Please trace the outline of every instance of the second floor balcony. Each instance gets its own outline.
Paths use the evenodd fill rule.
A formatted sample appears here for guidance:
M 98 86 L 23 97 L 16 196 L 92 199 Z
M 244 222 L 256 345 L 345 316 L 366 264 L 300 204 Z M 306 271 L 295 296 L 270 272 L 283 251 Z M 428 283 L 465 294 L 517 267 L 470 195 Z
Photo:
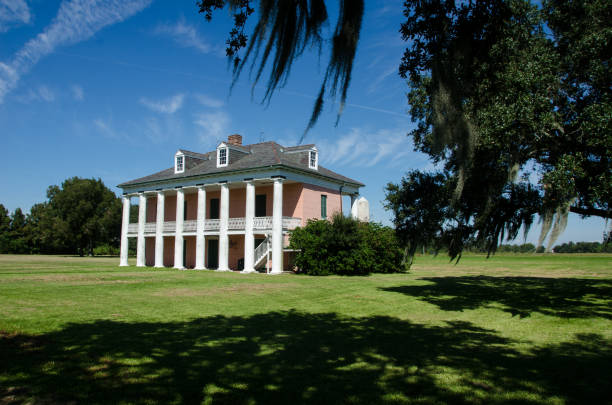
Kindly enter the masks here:
M 272 228 L 272 216 L 254 217 L 253 230 L 257 233 L 264 233 L 271 232 Z M 244 232 L 246 219 L 243 216 L 238 218 L 229 218 L 228 225 L 228 232 L 233 233 L 237 233 Z M 283 231 L 292 230 L 301 225 L 301 218 L 283 216 L 282 221 L 282 225 Z M 218 233 L 220 230 L 220 219 L 206 219 L 204 222 L 204 233 Z M 197 220 L 185 220 L 183 224 L 183 235 L 195 234 L 197 227 Z M 168 235 L 173 235 L 176 231 L 176 221 L 165 221 L 163 224 L 163 234 Z M 146 235 L 154 235 L 156 231 L 156 222 L 146 222 L 144 231 Z M 138 223 L 130 223 L 128 226 L 128 236 L 136 236 L 138 232 Z

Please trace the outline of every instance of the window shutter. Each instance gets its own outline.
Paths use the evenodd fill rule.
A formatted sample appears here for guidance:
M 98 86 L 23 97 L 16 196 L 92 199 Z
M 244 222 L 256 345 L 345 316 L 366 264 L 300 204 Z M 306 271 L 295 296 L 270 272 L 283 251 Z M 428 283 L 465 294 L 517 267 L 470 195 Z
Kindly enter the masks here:
M 322 219 L 326 219 L 327 215 L 327 196 L 325 195 L 321 195 L 321 217 Z

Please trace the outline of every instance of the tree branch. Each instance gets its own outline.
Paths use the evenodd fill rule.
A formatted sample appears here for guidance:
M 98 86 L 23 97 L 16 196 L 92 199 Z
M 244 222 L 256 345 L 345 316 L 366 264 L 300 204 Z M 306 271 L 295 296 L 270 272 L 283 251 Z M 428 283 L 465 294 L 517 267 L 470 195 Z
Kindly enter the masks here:
M 596 216 L 604 218 L 612 218 L 612 212 L 608 210 L 599 209 L 595 208 L 585 208 L 581 207 L 571 206 L 570 208 L 570 212 L 576 213 L 585 216 Z

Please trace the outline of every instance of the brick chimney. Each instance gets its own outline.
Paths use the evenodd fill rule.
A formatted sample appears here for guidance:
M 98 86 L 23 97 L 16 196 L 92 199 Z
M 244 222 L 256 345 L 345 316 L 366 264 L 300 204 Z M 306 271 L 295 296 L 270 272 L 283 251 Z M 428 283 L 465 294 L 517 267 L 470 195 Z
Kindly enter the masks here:
M 233 145 L 238 145 L 238 146 L 242 145 L 242 136 L 238 134 L 228 135 L 228 144 Z

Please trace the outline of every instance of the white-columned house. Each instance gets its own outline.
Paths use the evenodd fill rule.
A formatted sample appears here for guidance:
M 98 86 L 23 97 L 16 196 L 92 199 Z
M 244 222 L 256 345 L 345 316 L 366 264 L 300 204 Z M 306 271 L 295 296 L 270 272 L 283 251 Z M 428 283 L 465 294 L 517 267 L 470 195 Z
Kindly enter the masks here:
M 304 225 L 311 218 L 327 218 L 335 212 L 342 211 L 342 195 L 351 196 L 351 214 L 357 217 L 363 210 L 363 196 L 358 200 L 359 189 L 363 184 L 318 165 L 319 152 L 315 145 L 284 147 L 272 141 L 242 146 L 242 135 L 230 135 L 227 141 L 219 144 L 216 150 L 202 154 L 179 149 L 175 154 L 173 167 L 151 175 L 117 185 L 123 189 L 123 217 L 121 239 L 120 266 L 128 266 L 128 237 L 137 238 L 137 266 L 230 270 L 253 272 L 258 268 L 267 267 L 271 273 L 281 273 L 287 262 L 288 231 Z M 135 196 L 138 200 L 138 223 L 129 223 L 131 200 Z M 367 213 L 360 216 L 367 219 Z

